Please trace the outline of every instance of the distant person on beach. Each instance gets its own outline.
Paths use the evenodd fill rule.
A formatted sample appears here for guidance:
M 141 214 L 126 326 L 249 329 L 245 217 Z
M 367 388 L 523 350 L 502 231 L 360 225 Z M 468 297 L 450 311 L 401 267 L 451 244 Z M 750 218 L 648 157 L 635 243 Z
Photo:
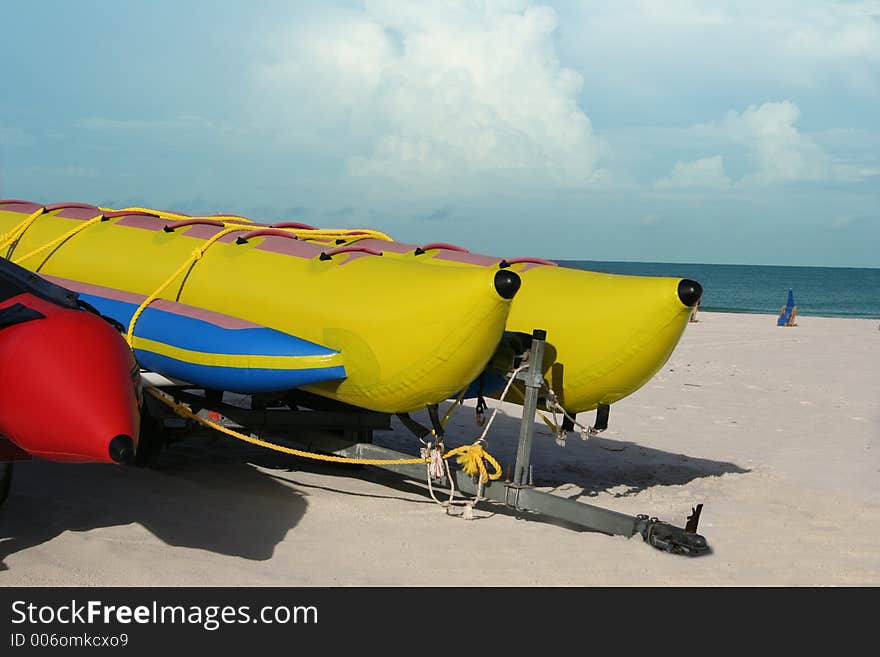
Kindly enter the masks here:
M 689 322 L 694 323 L 698 322 L 697 315 L 701 303 L 701 299 L 699 299 L 694 307 L 689 319 Z

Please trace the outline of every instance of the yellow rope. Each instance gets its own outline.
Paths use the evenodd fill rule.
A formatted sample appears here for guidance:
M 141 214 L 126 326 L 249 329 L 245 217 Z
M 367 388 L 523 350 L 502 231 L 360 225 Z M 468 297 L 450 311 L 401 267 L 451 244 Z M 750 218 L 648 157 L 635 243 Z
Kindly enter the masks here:
M 224 228 L 195 249 L 189 258 L 156 290 L 143 301 L 136 310 L 129 323 L 126 335 L 127 342 L 131 346 L 133 342 L 133 333 L 135 325 L 140 316 L 147 307 L 175 280 L 191 265 L 198 261 L 203 255 L 206 250 L 220 238 L 232 232 L 239 231 L 248 230 L 249 228 L 243 225 L 237 225 Z
M 31 224 L 45 212 L 45 207 L 42 207 L 32 213 L 20 223 L 11 230 L 0 237 L 0 250 L 4 249 L 21 237 L 22 234 L 29 228 Z
M 537 409 L 537 413 L 547 426 L 556 433 L 560 432 L 559 431 L 559 426 L 555 422 L 551 420 L 545 415 L 543 411 Z
M 127 343 L 132 347 L 134 327 L 144 310 L 175 280 L 190 266 L 200 259 L 208 248 L 223 236 L 236 231 L 249 231 L 256 227 L 248 218 L 218 216 L 209 218 L 222 223 L 223 229 L 204 242 L 192 254 L 163 284 L 140 304 L 131 318 L 126 334 Z M 284 232 L 289 232 L 297 236 L 303 234 L 309 237 L 328 238 L 353 232 L 364 233 L 362 238 L 367 236 L 392 242 L 390 237 L 378 231 L 365 230 L 361 231 L 357 230 L 349 231 L 287 228 L 277 228 Z M 129 207 L 121 211 L 142 212 L 153 214 L 163 219 L 174 221 L 190 221 L 194 217 L 164 211 L 138 207 Z M 86 226 L 81 226 L 76 229 L 26 256 L 30 257 L 66 239 Z M 101 208 L 105 212 L 112 211 L 108 208 Z
M 349 244 L 364 239 L 374 239 L 391 242 L 394 239 L 382 232 L 368 229 L 312 229 L 290 228 L 275 228 L 271 230 L 280 230 L 294 234 L 302 239 L 310 240 L 313 239 L 330 241 L 337 238 L 345 238 Z
M 391 242 L 393 238 L 383 232 L 369 229 L 307 229 L 282 227 L 272 229 L 290 233 L 304 240 L 332 242 L 336 239 L 346 239 L 346 246 L 365 239 L 374 239 Z M 0 250 L 6 248 L 20 238 L 27 229 L 41 216 L 45 213 L 45 208 L 41 207 L 8 232 L 0 236 Z M 18 263 L 62 243 L 104 215 L 102 214 L 43 246 L 14 261 Z M 221 222 L 226 230 L 233 227 L 243 229 L 259 229 L 249 218 L 233 216 L 216 216 L 208 219 Z M 149 213 L 170 221 L 190 221 L 193 217 L 176 213 L 140 207 L 129 207 L 119 211 L 142 212 Z M 111 208 L 102 208 L 102 213 L 118 211 Z
M 270 229 L 292 233 L 304 239 L 317 239 L 350 238 L 349 244 L 362 239 L 378 239 L 384 241 L 393 241 L 393 238 L 382 232 L 370 229 L 311 229 L 283 227 Z M 186 221 L 194 219 L 194 217 L 172 212 L 140 207 L 128 207 L 121 210 L 113 210 L 109 208 L 99 208 L 107 212 L 111 211 L 115 212 L 119 211 L 142 212 L 153 214 L 163 219 L 174 221 Z M 233 223 L 247 223 L 252 229 L 259 229 L 263 226 L 254 224 L 250 218 L 234 216 L 213 216 L 204 218 L 221 222 L 225 225 Z
M 99 208 L 106 212 L 140 212 L 152 214 L 163 219 L 175 221 L 183 221 L 192 220 L 196 218 L 178 213 L 171 212 L 140 207 L 128 207 L 118 210 L 107 208 Z M 209 217 L 197 217 L 217 221 L 233 223 L 253 223 L 250 219 L 243 217 L 223 215 Z
M 86 228 L 96 223 L 100 222 L 103 218 L 103 213 L 93 218 L 83 222 L 66 233 L 35 249 L 23 256 L 17 258 L 13 260 L 16 265 L 26 260 L 61 244 Z
M 464 388 L 454 402 L 449 408 L 444 416 L 440 422 L 440 426 L 445 428 L 447 422 L 458 405 L 461 404 L 463 398 L 468 388 Z
M 193 420 L 230 436 L 248 443 L 286 454 L 321 461 L 339 463 L 381 466 L 390 465 L 422 464 L 428 462 L 430 458 L 392 459 L 375 459 L 353 458 L 319 454 L 282 446 L 243 434 L 201 417 L 191 411 L 187 405 L 173 401 L 154 388 L 147 388 L 148 393 L 171 408 L 182 417 Z M 497 461 L 478 444 L 461 446 L 451 450 L 443 455 L 444 460 L 456 455 L 466 474 L 473 475 L 479 472 L 483 483 L 500 478 L 502 471 Z M 489 461 L 495 470 L 493 474 L 488 474 L 483 459 Z
M 380 231 L 356 229 L 289 229 L 296 231 L 297 236 L 305 240 L 312 240 L 325 242 L 339 247 L 351 245 L 361 240 L 372 239 L 392 242 L 393 238 Z M 345 244 L 334 244 L 335 240 L 340 238 L 345 239 Z
M 487 452 L 483 448 L 478 442 L 471 445 L 465 446 L 466 448 L 456 460 L 461 465 L 464 472 L 470 476 L 474 476 L 479 472 L 481 482 L 485 483 L 490 480 L 496 480 L 501 477 L 502 471 L 500 464 Z M 491 474 L 486 470 L 485 461 L 489 461 L 495 471 Z M 448 454 L 451 455 L 458 450 L 453 450 Z
M 331 462 L 370 465 L 394 465 L 427 463 L 430 459 L 426 458 L 400 459 L 358 459 L 317 454 L 278 445 L 242 434 L 200 417 L 192 412 L 187 406 L 167 399 L 155 389 L 149 388 L 148 392 L 174 410 L 177 414 L 249 443 L 291 455 Z M 211 217 L 224 225 L 223 229 L 200 245 L 185 262 L 139 305 L 129 323 L 125 338 L 132 347 L 134 327 L 144 310 L 175 280 L 190 266 L 199 260 L 210 246 L 229 233 L 251 230 L 255 226 L 248 219 L 239 217 Z M 465 473 L 472 476 L 479 474 L 481 483 L 500 478 L 502 471 L 499 463 L 478 442 L 472 445 L 464 445 L 443 454 L 444 460 L 456 456 Z M 327 240 L 340 237 L 351 238 L 349 243 L 370 238 L 393 242 L 391 237 L 379 231 L 369 230 L 276 228 L 306 239 Z M 14 263 L 20 263 L 64 242 L 89 226 L 101 221 L 110 208 L 99 208 L 102 213 L 49 242 L 16 259 Z M 14 242 L 45 212 L 45 208 L 40 208 L 0 238 L 0 249 Z M 166 220 L 187 221 L 193 217 L 145 208 L 125 208 L 132 212 L 148 212 Z M 440 425 L 444 425 L 463 396 L 463 392 L 448 411 Z M 487 471 L 484 461 L 489 461 L 495 471 L 491 474 Z

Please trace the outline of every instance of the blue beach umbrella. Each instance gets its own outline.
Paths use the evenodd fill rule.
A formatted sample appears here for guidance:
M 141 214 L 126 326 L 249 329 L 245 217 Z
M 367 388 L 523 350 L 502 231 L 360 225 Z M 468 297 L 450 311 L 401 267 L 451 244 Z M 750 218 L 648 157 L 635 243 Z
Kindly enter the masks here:
M 791 322 L 794 305 L 793 290 L 789 287 L 787 300 L 786 304 L 778 318 L 777 325 L 780 326 L 785 326 Z

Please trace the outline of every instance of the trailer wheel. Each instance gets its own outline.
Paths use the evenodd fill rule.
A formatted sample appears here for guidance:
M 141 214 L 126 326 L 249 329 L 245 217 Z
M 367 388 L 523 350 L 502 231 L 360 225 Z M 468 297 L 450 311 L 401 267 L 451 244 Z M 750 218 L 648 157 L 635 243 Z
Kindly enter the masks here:
M 0 505 L 1 507 L 9 492 L 11 484 L 13 469 L 13 462 L 5 462 L 0 464 Z

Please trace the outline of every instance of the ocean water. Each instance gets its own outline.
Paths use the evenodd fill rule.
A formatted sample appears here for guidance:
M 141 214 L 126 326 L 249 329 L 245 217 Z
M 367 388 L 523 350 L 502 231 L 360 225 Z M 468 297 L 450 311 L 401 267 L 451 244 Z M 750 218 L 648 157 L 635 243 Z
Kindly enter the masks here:
M 836 317 L 880 318 L 880 269 L 866 268 L 807 267 L 636 262 L 560 261 L 560 265 L 574 268 L 612 273 L 635 275 L 684 277 L 699 281 L 705 290 L 699 310 L 723 312 L 778 314 L 786 302 L 789 287 L 793 290 L 798 315 Z

